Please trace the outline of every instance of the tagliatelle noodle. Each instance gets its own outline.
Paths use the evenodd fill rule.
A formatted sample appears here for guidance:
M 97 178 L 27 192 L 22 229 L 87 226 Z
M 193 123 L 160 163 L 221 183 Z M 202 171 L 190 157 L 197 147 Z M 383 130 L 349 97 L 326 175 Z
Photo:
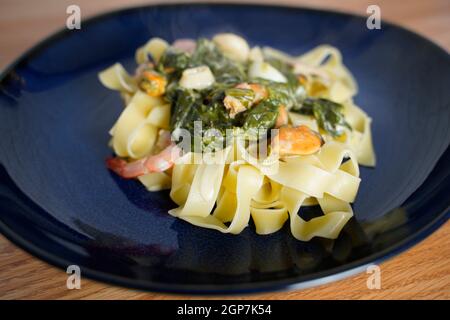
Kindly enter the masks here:
M 205 155 L 190 153 L 175 161 L 173 168 L 164 172 L 150 173 L 139 177 L 139 181 L 151 192 L 170 188 L 170 197 L 179 206 L 169 211 L 172 216 L 182 219 L 194 225 L 237 235 L 249 224 L 251 218 L 258 234 L 267 235 L 280 230 L 288 219 L 291 233 L 296 239 L 307 241 L 316 236 L 335 239 L 353 214 L 351 205 L 357 194 L 360 182 L 358 163 L 374 167 L 375 161 L 371 135 L 371 118 L 353 103 L 353 97 L 358 91 L 357 85 L 351 74 L 343 64 L 340 52 L 334 47 L 322 45 L 298 57 L 292 57 L 272 48 L 264 48 L 263 53 L 297 64 L 310 72 L 316 72 L 318 79 L 326 84 L 324 94 L 328 99 L 343 104 L 345 119 L 353 128 L 337 139 L 322 132 L 326 142 L 318 153 L 311 155 L 280 158 L 270 155 L 265 159 L 258 159 L 251 156 L 245 145 L 234 141 L 233 145 L 215 153 L 213 157 L 216 161 L 205 161 Z M 169 129 L 170 117 L 170 106 L 161 98 L 151 97 L 138 89 L 135 81 L 119 63 L 98 74 L 101 81 L 108 88 L 119 91 L 127 101 L 127 105 L 110 131 L 112 137 L 111 145 L 118 156 L 134 159 L 140 159 L 151 153 L 160 129 Z M 146 43 L 136 54 L 139 63 L 147 62 L 149 54 L 158 59 L 167 46 L 161 39 Z M 305 125 L 319 132 L 318 122 L 312 117 L 289 112 L 289 119 L 293 126 Z M 301 217 L 302 207 L 318 204 L 323 214 L 307 221 Z M 201 159 L 200 163 L 193 163 L 192 159 Z

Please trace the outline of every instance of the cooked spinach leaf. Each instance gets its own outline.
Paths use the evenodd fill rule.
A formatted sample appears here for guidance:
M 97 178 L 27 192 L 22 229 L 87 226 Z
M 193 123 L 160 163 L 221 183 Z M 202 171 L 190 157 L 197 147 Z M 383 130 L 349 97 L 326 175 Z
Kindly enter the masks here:
M 254 82 L 264 85 L 268 91 L 269 95 L 267 99 L 273 104 L 278 106 L 283 105 L 288 108 L 293 107 L 296 102 L 295 93 L 292 87 L 287 83 L 283 83 L 275 82 L 264 79 L 259 78 L 254 80 Z
M 351 127 L 345 120 L 343 112 L 343 105 L 334 102 L 327 99 L 321 98 L 306 98 L 301 105 L 295 107 L 290 110 L 291 111 L 303 114 L 308 115 L 314 116 L 318 123 L 320 128 L 321 128 L 334 137 L 342 135 L 344 132 L 344 128 L 352 129 Z
M 216 82 L 228 84 L 242 82 L 246 77 L 245 66 L 230 59 L 223 55 L 213 42 L 207 39 L 201 38 L 197 42 L 196 49 L 191 58 L 190 67 L 194 67 L 202 65 L 207 65 L 215 76 Z
M 201 106 L 202 100 L 201 94 L 197 91 L 189 89 L 185 89 L 180 87 L 173 88 L 172 96 L 173 102 L 172 107 L 171 126 L 171 130 L 173 131 L 180 128 L 188 129 L 189 130 L 195 119 L 195 111 Z
M 274 127 L 278 114 L 279 105 L 275 104 L 271 101 L 267 100 L 263 100 L 255 106 L 247 111 L 243 113 L 243 120 L 242 127 L 247 136 L 256 138 L 270 129 Z
M 254 91 L 250 89 L 234 88 L 229 88 L 225 90 L 225 94 L 226 96 L 231 97 L 237 100 L 241 105 L 247 109 L 252 105 L 255 97 L 255 95 Z
M 173 100 L 172 106 L 171 127 L 172 132 L 178 129 L 187 129 L 193 138 L 195 133 L 204 137 L 205 131 L 212 128 L 216 129 L 220 134 L 224 136 L 227 129 L 232 128 L 238 124 L 232 119 L 231 119 L 221 100 L 208 101 L 207 96 L 211 92 L 193 90 L 176 87 L 170 93 Z M 201 147 L 203 148 L 214 142 L 217 143 L 211 136 L 209 139 L 202 139 L 202 143 Z M 201 122 L 201 128 L 195 127 L 197 121 Z M 194 139 L 191 139 L 192 146 L 195 143 Z
M 289 80 L 285 83 L 275 82 L 263 79 L 254 79 L 253 81 L 265 86 L 268 92 L 268 97 L 256 105 L 251 105 L 255 93 L 251 90 L 234 88 L 236 84 L 249 81 L 246 71 L 248 65 L 231 60 L 225 56 L 212 41 L 205 39 L 198 39 L 195 50 L 191 55 L 170 47 L 161 58 L 156 68 L 160 72 L 165 74 L 169 82 L 166 91 L 165 99 L 172 105 L 171 129 L 184 128 L 194 134 L 194 121 L 202 121 L 202 131 L 215 128 L 224 134 L 226 129 L 241 126 L 248 137 L 253 138 L 274 127 L 278 114 L 279 107 L 283 105 L 291 111 L 314 116 L 321 128 L 333 136 L 339 136 L 344 132 L 344 128 L 350 128 L 344 117 L 342 105 L 323 98 L 306 98 L 306 92 L 294 73 L 292 65 L 279 59 L 269 57 L 266 61 L 276 68 Z M 210 68 L 216 80 L 213 86 L 203 90 L 184 89 L 178 85 L 178 80 L 185 69 L 199 66 L 204 64 Z M 245 107 L 250 107 L 246 111 L 239 113 L 232 119 L 224 105 L 223 101 L 226 95 L 239 99 Z
M 171 76 L 173 78 L 179 78 L 183 70 L 189 66 L 190 61 L 190 57 L 187 53 L 171 48 L 167 49 L 158 62 L 156 69 L 161 72 Z
M 281 83 L 271 83 L 271 84 L 267 86 L 267 87 L 269 94 L 268 100 L 273 104 L 278 106 L 283 105 L 287 108 L 291 108 L 296 102 L 294 92 L 292 92 L 291 88 L 289 85 Z

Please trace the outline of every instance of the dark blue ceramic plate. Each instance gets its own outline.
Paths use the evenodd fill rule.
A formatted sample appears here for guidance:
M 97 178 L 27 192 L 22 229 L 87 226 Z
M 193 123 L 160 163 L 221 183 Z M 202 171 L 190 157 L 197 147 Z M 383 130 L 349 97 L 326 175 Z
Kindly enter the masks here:
M 401 28 L 383 22 L 381 30 L 367 30 L 365 18 L 323 11 L 248 5 L 170 5 L 129 9 L 100 16 L 83 22 L 81 31 L 61 31 L 25 54 L 1 75 L 0 98 L 0 228 L 2 233 L 14 242 L 42 259 L 64 268 L 72 264 L 81 265 L 82 275 L 126 286 L 157 291 L 195 293 L 239 293 L 305 287 L 337 279 L 361 270 L 366 266 L 397 254 L 423 239 L 448 219 L 450 200 L 450 90 L 450 55 L 429 41 Z M 136 181 L 123 181 L 105 169 L 104 160 L 111 152 L 107 146 L 109 129 L 121 111 L 122 104 L 117 94 L 102 87 L 97 78 L 98 72 L 118 60 L 132 69 L 135 49 L 151 37 L 158 36 L 170 40 L 183 37 L 211 36 L 225 30 L 243 35 L 254 45 L 270 45 L 296 55 L 327 42 L 339 48 L 361 87 L 356 100 L 373 119 L 373 135 L 378 161 L 376 169 L 362 169 L 362 184 L 354 206 L 356 218 L 350 222 L 337 240 L 316 239 L 307 243 L 294 240 L 287 228 L 269 236 L 256 235 L 252 226 L 236 236 L 196 227 L 167 215 L 167 210 L 173 207 L 167 192 L 149 193 Z M 314 208 L 303 214 L 314 214 Z

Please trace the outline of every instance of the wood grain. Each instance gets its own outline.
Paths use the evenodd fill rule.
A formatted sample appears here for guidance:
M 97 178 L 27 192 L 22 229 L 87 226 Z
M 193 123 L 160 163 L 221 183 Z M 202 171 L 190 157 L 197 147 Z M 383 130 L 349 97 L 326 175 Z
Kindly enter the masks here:
M 450 222 L 448 222 L 434 234 L 412 249 L 381 265 L 382 288 L 378 290 L 367 289 L 366 283 L 368 275 L 363 273 L 337 282 L 306 290 L 231 297 L 240 299 L 450 299 Z M 0 299 L 174 299 L 207 298 L 203 297 L 177 296 L 142 292 L 112 286 L 83 278 L 81 290 L 67 290 L 66 285 L 67 274 L 29 255 L 0 236 Z M 0 68 L 4 68 L 18 55 L 52 32 L 65 26 L 66 7 L 75 2 L 81 7 L 82 18 L 101 12 L 125 6 L 137 5 L 156 1 L 122 0 L 97 1 L 87 0 L 43 0 L 39 1 L 11 0 L 1 0 L 0 6 Z M 450 20 L 450 0 L 428 0 L 392 1 L 384 0 L 375 2 L 380 6 L 383 19 L 395 22 L 428 37 L 446 49 L 450 50 L 450 33 L 448 28 Z M 357 0 L 336 1 L 330 0 L 316 1 L 312 0 L 283 0 L 275 3 L 325 8 L 365 15 L 367 6 L 375 1 Z M 273 3 L 276 1 L 261 1 L 248 1 L 246 2 Z M 225 299 L 230 297 L 213 297 L 217 299 Z

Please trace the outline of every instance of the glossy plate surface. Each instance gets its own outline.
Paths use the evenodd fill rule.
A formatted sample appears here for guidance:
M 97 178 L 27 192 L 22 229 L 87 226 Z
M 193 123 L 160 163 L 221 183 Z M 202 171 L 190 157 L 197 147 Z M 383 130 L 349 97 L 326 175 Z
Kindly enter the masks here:
M 126 286 L 158 291 L 201 293 L 239 293 L 305 287 L 331 280 L 362 270 L 369 263 L 382 260 L 402 251 L 424 238 L 447 220 L 450 204 L 450 61 L 449 54 L 429 41 L 401 28 L 383 22 L 381 30 L 367 30 L 365 18 L 323 11 L 248 5 L 169 5 L 128 9 L 100 16 L 83 22 L 80 31 L 63 31 L 46 40 L 20 58 L 0 78 L 0 231 L 14 242 L 42 259 L 64 268 L 72 264 L 81 266 L 83 275 Z M 107 144 L 109 130 L 122 109 L 122 103 L 117 94 L 102 87 L 97 78 L 97 72 L 118 61 L 133 70 L 135 49 L 151 37 L 158 36 L 170 41 L 182 37 L 210 36 L 225 31 L 241 34 L 253 45 L 269 45 L 296 55 L 325 42 L 342 50 L 345 63 L 354 74 L 360 87 L 356 101 L 373 119 L 373 137 L 378 161 L 376 169 L 362 168 L 362 184 L 354 206 L 355 217 L 336 240 L 315 239 L 307 243 L 294 240 L 287 227 L 269 237 L 256 235 L 252 226 L 236 236 L 196 227 L 168 215 L 166 211 L 174 206 L 166 192 L 149 193 L 136 181 L 126 181 L 116 177 L 105 168 L 104 159 L 112 153 Z M 301 213 L 306 216 L 314 214 L 314 208 Z

